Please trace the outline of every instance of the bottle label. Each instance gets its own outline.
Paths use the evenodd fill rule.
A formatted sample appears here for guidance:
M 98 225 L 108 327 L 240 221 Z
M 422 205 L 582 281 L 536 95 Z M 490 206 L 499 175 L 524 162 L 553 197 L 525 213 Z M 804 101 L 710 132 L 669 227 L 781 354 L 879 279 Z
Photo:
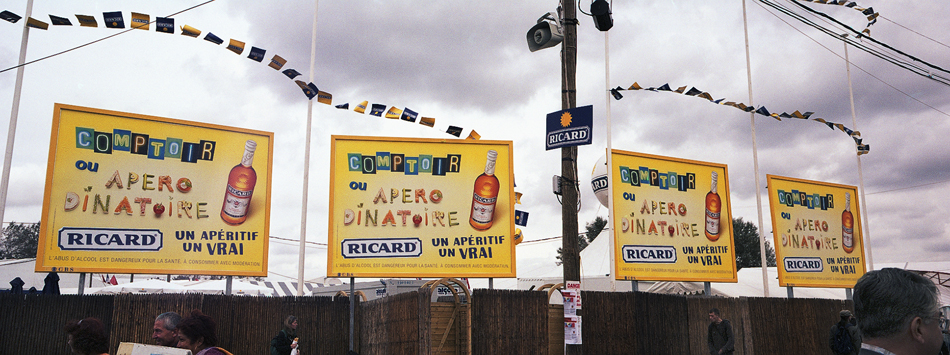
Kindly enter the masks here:
M 712 235 L 718 235 L 720 231 L 720 213 L 712 212 L 708 209 L 705 211 L 706 215 L 706 232 Z
M 842 242 L 845 247 L 852 248 L 853 246 L 853 228 L 850 228 L 842 227 Z
M 479 223 L 490 223 L 493 217 L 493 213 L 497 197 L 487 198 L 474 194 L 473 202 L 473 209 L 471 215 L 472 220 Z
M 223 212 L 229 216 L 235 218 L 239 218 L 246 215 L 253 191 L 243 191 L 235 189 L 232 186 L 228 185 L 224 205 Z

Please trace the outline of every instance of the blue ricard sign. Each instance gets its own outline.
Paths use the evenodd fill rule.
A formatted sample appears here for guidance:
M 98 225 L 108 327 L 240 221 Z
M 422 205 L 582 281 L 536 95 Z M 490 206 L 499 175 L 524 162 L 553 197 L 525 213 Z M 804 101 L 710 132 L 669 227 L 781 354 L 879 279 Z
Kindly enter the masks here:
M 580 107 L 554 112 L 547 114 L 546 123 L 546 150 L 570 146 L 587 145 L 592 144 L 592 133 L 593 109 L 592 105 Z

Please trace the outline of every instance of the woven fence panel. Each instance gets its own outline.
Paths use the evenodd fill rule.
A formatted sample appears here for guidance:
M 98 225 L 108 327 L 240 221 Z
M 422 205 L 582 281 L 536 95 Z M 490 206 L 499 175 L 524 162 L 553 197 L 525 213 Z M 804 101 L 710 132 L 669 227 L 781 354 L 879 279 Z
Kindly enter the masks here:
M 477 354 L 532 354 L 547 355 L 550 338 L 547 331 L 548 321 L 547 316 L 548 306 L 547 293 L 534 291 L 475 289 L 472 298 L 472 353 Z
M 685 297 L 679 296 L 634 292 L 619 293 L 583 291 L 582 296 L 582 336 L 584 352 L 595 354 L 689 354 L 689 338 L 688 325 L 682 320 L 687 312 L 687 302 Z
M 853 301 L 821 299 L 787 299 L 765 298 L 748 298 L 748 306 L 754 343 L 754 354 L 832 354 L 829 345 L 829 338 L 831 326 L 839 320 L 838 314 L 840 310 L 845 309 L 853 310 Z
M 114 329 L 112 318 L 113 312 L 113 296 L 88 296 L 66 295 L 57 296 L 33 295 L 29 296 L 6 294 L 0 294 L 0 354 L 70 354 L 64 327 L 69 321 L 77 321 L 87 317 L 95 317 L 103 321 L 107 329 Z
M 361 325 L 359 334 L 360 344 L 360 354 L 364 355 L 375 354 L 419 354 L 420 350 L 419 342 L 420 338 L 420 292 L 415 291 L 369 301 L 361 305 L 361 310 L 358 318 Z

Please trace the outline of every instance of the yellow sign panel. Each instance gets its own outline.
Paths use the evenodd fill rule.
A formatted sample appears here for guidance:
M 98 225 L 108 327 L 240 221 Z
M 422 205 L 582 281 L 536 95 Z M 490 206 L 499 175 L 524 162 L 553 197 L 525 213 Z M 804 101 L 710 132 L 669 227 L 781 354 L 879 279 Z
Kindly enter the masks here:
M 267 266 L 273 133 L 66 105 L 55 104 L 36 271 L 267 276 Z
M 769 198 L 780 286 L 843 288 L 852 288 L 858 279 L 865 274 L 864 248 L 856 190 L 854 186 L 841 185 L 768 175 Z
M 615 279 L 631 280 L 737 282 L 727 167 L 723 165 L 613 150 L 609 185 L 613 200 L 615 251 Z
M 341 277 L 515 277 L 514 228 L 514 199 L 512 169 L 512 145 L 511 141 L 437 140 L 335 136 L 332 138 L 328 253 L 328 276 Z

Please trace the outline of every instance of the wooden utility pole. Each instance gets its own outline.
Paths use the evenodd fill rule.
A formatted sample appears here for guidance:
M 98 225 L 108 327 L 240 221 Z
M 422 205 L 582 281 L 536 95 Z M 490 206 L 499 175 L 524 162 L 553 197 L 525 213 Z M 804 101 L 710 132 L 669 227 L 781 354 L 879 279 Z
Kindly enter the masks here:
M 561 178 L 560 182 L 562 194 L 562 255 L 564 282 L 566 286 L 568 281 L 580 281 L 580 274 L 578 238 L 578 200 L 579 184 L 577 174 L 577 146 L 561 147 Z M 576 6 L 573 0 L 561 3 L 563 13 L 561 21 L 564 37 L 562 44 L 562 109 L 571 109 L 576 107 L 576 72 L 577 50 L 577 29 Z M 565 355 L 582 354 L 582 344 L 567 344 L 565 348 Z

